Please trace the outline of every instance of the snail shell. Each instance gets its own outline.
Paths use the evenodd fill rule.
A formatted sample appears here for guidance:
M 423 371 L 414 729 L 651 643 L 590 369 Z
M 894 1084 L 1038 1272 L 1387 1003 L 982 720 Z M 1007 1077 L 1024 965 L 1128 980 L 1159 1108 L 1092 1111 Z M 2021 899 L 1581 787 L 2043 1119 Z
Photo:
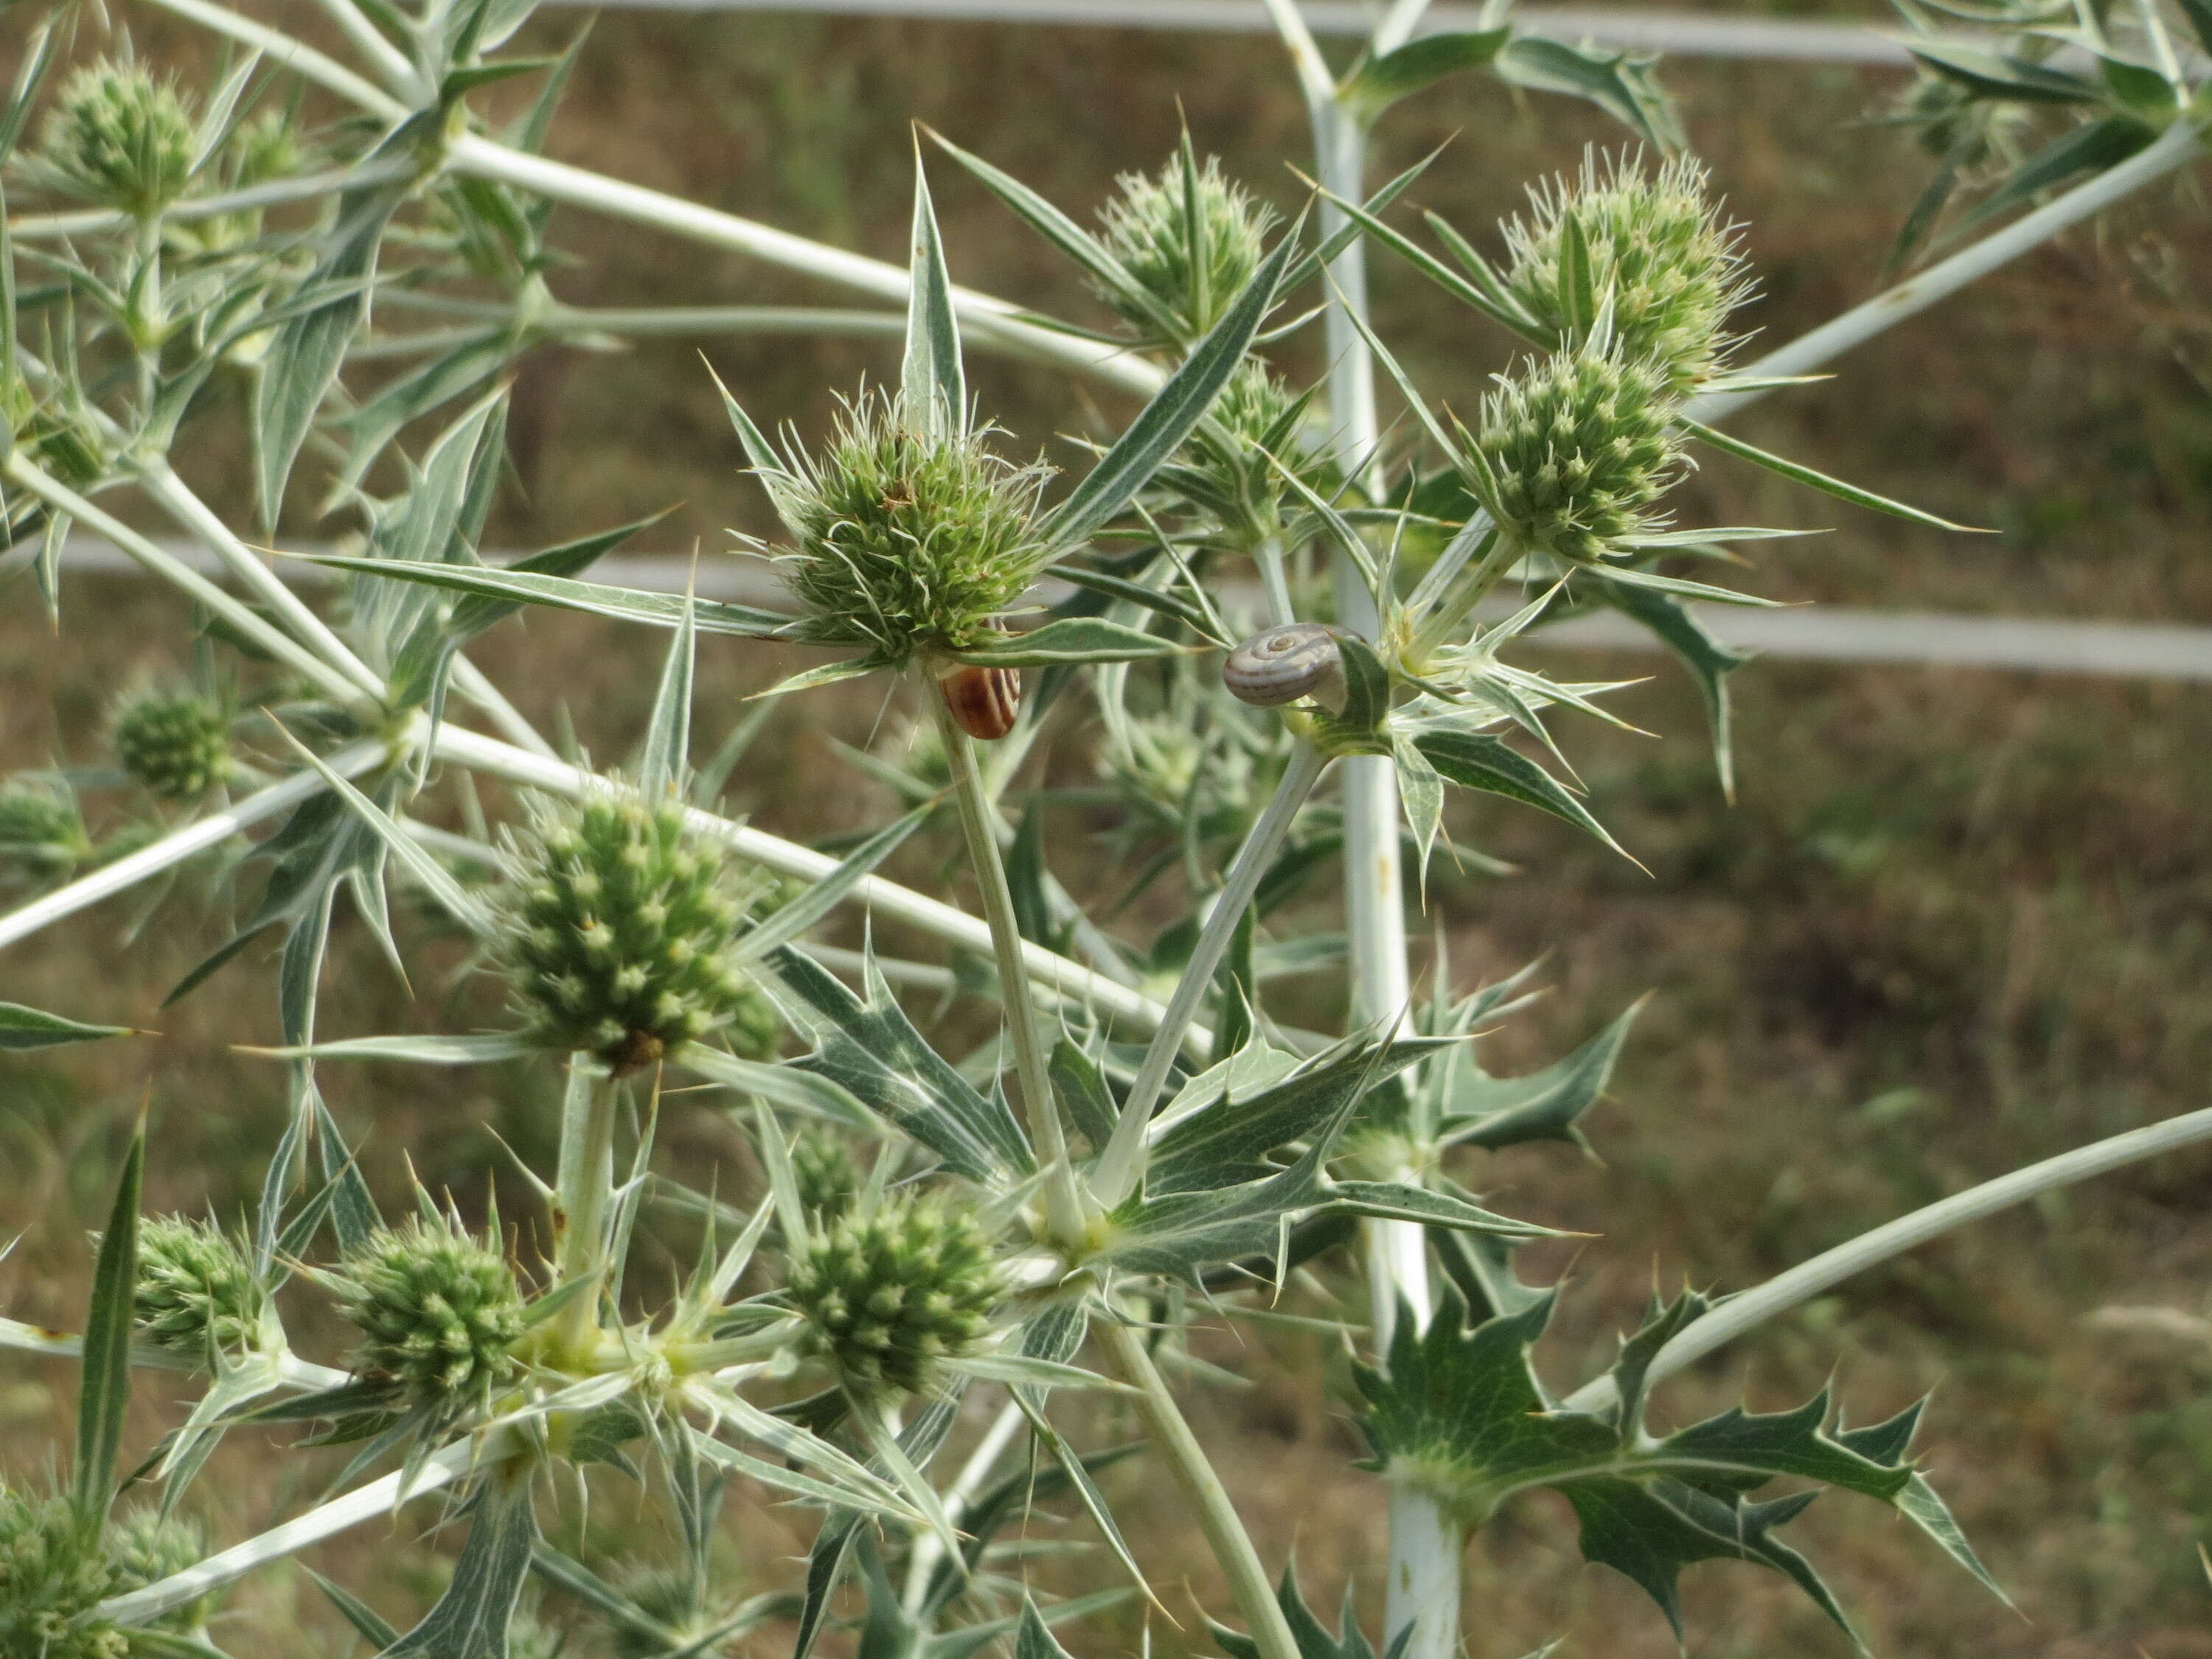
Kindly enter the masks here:
M 1022 679 L 1018 669 L 959 665 L 939 679 L 939 690 L 957 725 L 972 738 L 987 741 L 1004 738 L 1013 728 L 1018 718 Z
M 1224 683 L 1231 694 L 1247 704 L 1274 708 L 1310 696 L 1334 706 L 1341 704 L 1345 695 L 1342 659 L 1334 629 L 1322 623 L 1296 623 L 1272 628 L 1250 636 L 1230 653 L 1223 670 Z

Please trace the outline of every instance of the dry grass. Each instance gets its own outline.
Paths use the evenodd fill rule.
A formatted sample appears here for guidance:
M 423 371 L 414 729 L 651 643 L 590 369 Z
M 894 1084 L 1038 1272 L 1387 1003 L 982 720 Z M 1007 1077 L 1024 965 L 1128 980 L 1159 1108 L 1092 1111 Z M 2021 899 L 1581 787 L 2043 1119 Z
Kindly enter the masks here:
M 1602 1164 L 1537 1152 L 1473 1173 L 1507 1208 L 1606 1235 L 1580 1254 L 1547 1367 L 1564 1383 L 1597 1366 L 1652 1283 L 1742 1286 L 1887 1216 L 2058 1148 L 2197 1105 L 2212 1059 L 2212 878 L 2202 691 L 2019 676 L 1762 665 L 1740 676 L 1741 801 L 1717 799 L 1691 696 L 1671 676 L 1636 696 L 1660 743 L 1577 730 L 1571 752 L 1649 879 L 1530 817 L 1465 809 L 1459 833 L 1523 866 L 1506 882 L 1441 875 L 1428 903 L 1462 979 L 1549 953 L 1556 994 L 1492 1043 L 1493 1070 L 1553 1054 L 1649 988 L 1658 990 L 1594 1128 Z M 1831 1498 L 1802 1525 L 1880 1650 L 1923 1658 L 2212 1655 L 2196 1540 L 2212 1525 L 2212 1354 L 2084 1328 L 2100 1304 L 2203 1305 L 2212 1158 L 2136 1170 L 1957 1237 L 1847 1286 L 1674 1385 L 1668 1410 L 1796 1401 L 1837 1370 L 1855 1419 L 1937 1388 L 1925 1445 L 1938 1479 L 2027 1619 L 2004 1613 L 1886 1517 Z M 1834 386 L 1774 400 L 1746 434 L 2006 535 L 1949 539 L 1790 495 L 1726 463 L 1701 475 L 1686 515 L 1838 526 L 1838 533 L 1765 561 L 1763 592 L 1834 602 L 2172 619 L 2212 618 L 2212 410 L 2112 283 L 2160 221 L 2184 268 L 2208 268 L 2203 219 L 2181 191 L 2018 267 L 1851 359 Z M 1182 94 L 1199 141 L 1287 203 L 1303 122 L 1275 62 L 1252 40 L 845 21 L 613 17 L 599 23 L 556 148 L 617 173 L 895 256 L 908 184 L 904 122 L 918 115 L 1082 209 L 1118 167 L 1167 152 Z M 30 1233 L 0 1272 L 0 1305 L 15 1316 L 70 1325 L 118 1138 L 149 1088 L 157 1118 L 153 1203 L 233 1209 L 248 1198 L 279 1107 L 275 1077 L 224 1048 L 270 1034 L 264 961 L 172 1011 L 159 998 L 222 928 L 185 901 L 128 951 L 118 905 L 10 951 L 3 994 L 160 1029 L 161 1037 L 0 1068 L 0 1224 Z M 1853 71 L 1707 65 L 1677 71 L 1697 143 L 1751 230 L 1766 333 L 1782 338 L 1869 291 L 1916 173 L 1887 137 L 1850 125 L 1881 83 Z M 755 520 L 712 390 L 690 347 L 535 360 L 517 392 L 521 480 L 500 537 L 542 541 L 683 501 L 660 545 Z M 1352 1577 L 1376 1609 L 1380 1507 L 1340 1397 L 1341 1363 L 1302 1340 L 1218 1337 L 1203 1350 L 1252 1382 L 1194 1406 L 1273 1559 L 1294 1545 L 1317 1603 Z M 149 586 L 86 581 L 70 602 L 100 622 L 55 643 L 23 597 L 0 630 L 0 763 L 89 754 L 112 686 L 169 658 L 181 612 Z M 1471 1647 L 1502 1659 L 1565 1632 L 1574 1654 L 1667 1653 L 1664 1624 L 1621 1580 L 1578 1568 L 1565 1512 L 1539 1500 L 1511 1513 L 1470 1559 Z M 404 1150 L 425 1176 L 480 1200 L 499 1169 L 495 1138 L 544 1149 L 545 1090 L 519 1075 L 364 1068 L 327 1079 L 383 1189 L 395 1190 Z M 1466 88 L 1403 111 L 1385 165 L 1459 135 L 1419 195 L 1475 228 L 1606 131 L 1573 108 Z M 488 640 L 483 661 L 535 715 L 565 702 L 595 753 L 619 755 L 649 700 L 648 641 L 607 625 L 540 617 Z M 781 832 L 813 836 L 862 823 L 884 804 L 828 757 L 826 733 L 864 738 L 881 713 L 872 691 L 812 699 L 745 767 L 732 797 Z M 585 261 L 555 286 L 576 301 L 773 300 L 800 290 L 760 269 L 569 214 L 557 233 Z M 1689 1575 L 1691 1650 L 1712 1659 L 1845 1649 L 1778 1581 L 1713 1567 Z M 949 169 L 938 181 L 957 276 L 1041 304 L 1079 304 L 1066 272 Z M 330 977 L 329 1031 L 461 1027 L 492 1006 L 479 990 L 447 1006 L 432 944 L 410 1001 L 349 924 Z M 804 343 L 709 347 L 708 356 L 749 405 L 808 422 L 883 353 Z M 1385 268 L 1379 319 L 1436 391 L 1467 400 L 1504 348 Z M 344 1639 L 310 1585 L 278 1572 L 241 1592 L 233 1645 L 244 1656 L 318 1650 Z M 413 1516 L 313 1558 L 398 1619 L 434 1589 L 434 1551 L 392 1548 Z M 1115 1474 L 1139 1553 L 1217 1611 L 1220 1587 L 1148 1471 Z M 0 1366 L 0 1446 L 9 1466 L 35 1468 L 65 1417 L 67 1367 Z M 988 406 L 1027 435 L 1077 429 L 1094 416 L 1040 372 L 994 364 L 976 375 Z M 297 1495 L 270 1485 L 267 1449 L 240 1436 L 200 1489 L 232 1537 Z M 701 734 L 711 739 L 779 665 L 726 642 L 704 653 Z M 804 1517 L 749 1506 L 733 1547 L 767 1581 L 805 1541 Z M 650 1552 L 659 1528 L 611 1496 L 594 1508 L 595 1547 Z M 741 1156 L 729 1127 L 703 1110 L 673 1128 L 685 1161 Z M 1072 1634 L 1079 1655 L 1131 1650 L 1134 1615 Z M 1188 1596 L 1170 1594 L 1165 1647 L 1200 1641 Z M 235 485 L 231 458 L 210 441 L 187 475 Z M 902 873 L 933 881 L 938 863 L 917 849 Z

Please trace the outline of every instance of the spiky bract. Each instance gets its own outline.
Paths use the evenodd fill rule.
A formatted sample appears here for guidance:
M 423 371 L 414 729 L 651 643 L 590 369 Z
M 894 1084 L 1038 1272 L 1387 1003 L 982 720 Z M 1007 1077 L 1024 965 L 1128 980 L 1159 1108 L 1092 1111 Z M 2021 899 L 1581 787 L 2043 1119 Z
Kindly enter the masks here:
M 39 877 L 64 875 L 93 852 L 93 845 L 76 800 L 62 791 L 33 782 L 14 782 L 0 788 L 0 860 Z
M 398 1228 L 380 1229 L 346 1252 L 325 1278 L 337 1291 L 340 1312 L 362 1333 L 354 1365 L 368 1378 L 387 1384 L 406 1404 L 445 1411 L 484 1410 L 494 1390 L 517 1371 L 512 1348 L 525 1328 L 522 1297 L 512 1269 L 495 1243 L 472 1236 L 447 1218 L 432 1221 L 417 1216 Z
M 758 1059 L 773 1055 L 777 1030 L 773 1011 L 731 958 L 744 909 L 731 885 L 720 848 L 689 838 L 682 811 L 672 804 L 651 807 L 633 793 L 601 793 L 582 801 L 545 806 L 513 848 L 522 865 L 496 947 L 516 1008 L 531 1033 L 550 1048 L 592 1052 L 619 1073 L 649 1064 L 676 1047 L 721 1031 L 740 1054 Z
M 934 432 L 909 415 L 901 397 L 866 391 L 842 407 L 830 442 L 816 456 L 790 443 L 784 470 L 763 475 L 797 542 L 781 561 L 806 617 L 798 633 L 807 639 L 863 646 L 881 665 L 901 668 L 916 657 L 957 652 L 981 644 L 993 632 L 993 619 L 1028 590 L 1049 561 L 1050 550 L 1036 527 L 1039 494 L 1050 469 L 1012 463 L 991 449 L 992 428 L 957 434 Z
M 257 1344 L 267 1309 L 267 1297 L 240 1242 L 208 1223 L 179 1215 L 148 1216 L 141 1222 L 132 1314 L 141 1338 L 156 1347 L 210 1365 L 218 1353 L 234 1353 Z
M 787 1293 L 811 1328 L 812 1346 L 848 1385 L 866 1391 L 921 1391 L 929 1387 L 939 1363 L 970 1352 L 985 1333 L 1003 1285 L 986 1235 L 975 1221 L 933 1198 L 892 1197 L 867 1215 L 848 1214 L 814 1238 L 792 1265 Z
M 1534 316 L 1568 344 L 1574 336 L 1560 302 L 1560 271 L 1565 222 L 1573 221 L 1588 251 L 1591 288 L 1601 305 L 1609 296 L 1614 336 L 1625 357 L 1654 359 L 1665 367 L 1672 390 L 1685 394 L 1713 374 L 1730 344 L 1727 319 L 1748 292 L 1737 233 L 1709 198 L 1705 169 L 1688 157 L 1672 158 L 1649 173 L 1638 158 L 1591 158 L 1571 184 L 1561 179 L 1532 188 L 1530 215 L 1504 226 L 1510 261 L 1506 284 Z
M 184 194 L 194 162 L 195 124 L 176 88 L 135 64 L 102 62 L 81 68 L 64 83 L 45 124 L 39 160 L 47 181 L 70 194 L 140 218 L 149 217 Z
M 1118 193 L 1100 210 L 1102 240 L 1111 253 L 1153 303 L 1150 307 L 1105 282 L 1093 285 L 1103 301 L 1147 337 L 1162 331 L 1164 319 L 1177 343 L 1191 343 L 1204 336 L 1220 319 L 1259 267 L 1265 255 L 1267 234 L 1278 219 L 1273 210 L 1223 175 L 1218 158 L 1208 156 L 1201 167 L 1180 155 L 1154 174 L 1131 173 L 1117 177 Z
M 1469 485 L 1506 535 L 1522 546 L 1573 562 L 1593 562 L 1654 525 L 1651 507 L 1681 474 L 1683 446 L 1673 425 L 1677 409 L 1664 366 L 1650 361 L 1626 362 L 1616 356 L 1563 352 L 1529 362 L 1484 398 L 1481 428 L 1471 452 L 1475 471 Z
M 118 763 L 132 779 L 156 796 L 171 800 L 194 800 L 233 775 L 236 767 L 230 750 L 229 715 L 216 702 L 195 692 L 148 691 L 129 700 L 117 711 L 111 739 Z

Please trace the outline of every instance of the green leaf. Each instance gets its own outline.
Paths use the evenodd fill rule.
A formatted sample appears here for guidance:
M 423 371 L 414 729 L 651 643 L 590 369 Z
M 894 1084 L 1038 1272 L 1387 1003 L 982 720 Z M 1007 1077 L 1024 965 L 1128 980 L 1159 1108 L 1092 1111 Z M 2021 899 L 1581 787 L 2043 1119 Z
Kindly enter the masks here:
M 1094 1152 L 1102 1152 L 1109 1141 L 1120 1112 L 1100 1065 L 1064 1031 L 1056 1042 L 1048 1061 L 1048 1074 L 1060 1103 Z
M 957 660 L 971 665 L 1012 668 L 1045 667 L 1055 665 L 1091 665 L 1169 657 L 1184 653 L 1188 648 L 1168 639 L 1099 617 L 1070 617 L 1050 622 L 1036 629 L 957 653 Z
M 71 1489 L 78 1528 L 89 1540 L 100 1536 L 115 1492 L 122 1437 L 130 1401 L 133 1294 L 136 1284 L 140 1203 L 145 1160 L 145 1131 L 143 1118 L 135 1131 L 96 1257 L 84 1334 Z
M 738 956 L 741 961 L 757 958 L 803 935 L 832 912 L 865 878 L 933 815 L 933 805 L 915 809 L 866 839 L 829 874 L 811 884 L 804 892 L 746 929 L 740 939 Z
M 301 1567 L 362 1638 L 381 1654 L 400 1639 L 399 1632 L 361 1600 L 303 1563 Z
M 1048 1628 L 1032 1598 L 1024 1594 L 1015 1647 L 1015 1659 L 1073 1659 Z
M 1582 98 L 1594 103 L 1656 148 L 1669 151 L 1680 148 L 1685 139 L 1668 99 L 1657 82 L 1650 58 L 1632 52 L 1573 44 L 1523 33 L 1507 43 L 1498 53 L 1493 64 L 1498 77 L 1514 85 Z
M 1317 710 L 1311 715 L 1316 745 L 1328 754 L 1391 754 L 1395 744 L 1388 726 L 1394 690 L 1389 672 L 1368 641 L 1348 631 L 1340 630 L 1336 636 L 1345 685 L 1345 699 L 1340 711 Z
M 2139 153 L 2156 139 L 2159 129 L 2131 115 L 2115 114 L 2072 129 L 2026 160 L 1998 187 L 1960 218 L 1946 240 L 1954 239 L 2033 200 L 2037 195 L 2086 173 L 2100 173 Z
M 441 1066 L 489 1064 L 544 1054 L 544 1046 L 520 1034 L 393 1036 L 343 1039 L 289 1048 L 240 1050 L 270 1058 L 330 1060 L 364 1060 Z
M 1639 1001 L 1565 1058 L 1536 1073 L 1514 1079 L 1494 1079 L 1483 1072 L 1469 1049 L 1463 1047 L 1442 1063 L 1449 1067 L 1444 1115 L 1440 1128 L 1444 1144 L 1472 1144 L 1491 1151 L 1534 1141 L 1559 1141 L 1587 1149 L 1577 1122 L 1604 1091 L 1632 1024 L 1644 1005 Z
M 1484 30 L 1443 33 L 1423 36 L 1378 58 L 1362 63 L 1339 94 L 1340 100 L 1356 106 L 1370 117 L 1462 70 L 1489 65 L 1512 35 L 1510 27 Z
M 2212 0 L 2178 0 L 2180 8 L 2197 37 L 2199 43 L 2206 52 L 2212 52 Z
M 0 1002 L 0 1052 L 21 1052 L 135 1033 L 128 1027 L 88 1024 L 17 1004 Z
M 909 301 L 902 368 L 902 393 L 908 415 L 922 422 L 926 431 L 943 435 L 958 434 L 966 426 L 967 402 L 958 327 L 951 301 L 951 284 L 916 136 L 909 273 Z
M 1976 533 L 1974 527 L 1956 524 L 1924 511 L 1885 498 L 1764 450 L 1685 416 L 1677 416 L 1678 424 L 1691 435 L 1716 448 L 1832 496 L 1872 510 L 1930 527 L 1954 532 Z
M 385 228 L 413 187 L 413 179 L 404 177 L 346 191 L 339 199 L 334 228 L 302 291 L 328 295 L 283 325 L 259 368 L 254 394 L 252 440 L 257 489 L 264 525 L 274 528 L 290 472 L 323 401 L 335 381 L 346 350 L 368 312 L 368 282 L 373 277 Z M 387 149 L 404 143 L 404 130 L 388 140 Z
M 1348 1586 L 1340 1617 L 1340 1630 L 1333 1635 L 1308 1607 L 1297 1586 L 1295 1558 L 1285 1568 L 1276 1595 L 1297 1645 L 1299 1659 L 1376 1659 L 1375 1652 L 1356 1620 L 1352 1590 Z M 1210 1620 L 1213 1636 L 1231 1659 L 1261 1659 L 1260 1645 L 1249 1635 Z M 1415 1626 L 1408 1620 L 1391 1640 L 1382 1659 L 1400 1659 L 1410 1643 Z
M 503 1478 L 496 1474 L 483 1485 L 472 1503 L 470 1531 L 444 1593 L 418 1626 L 386 1650 L 382 1659 L 507 1659 L 509 1629 L 538 1537 L 529 1478 Z
M 1599 571 L 1593 585 L 1601 599 L 1644 625 L 1674 653 L 1692 674 L 1705 705 L 1716 768 L 1724 796 L 1732 802 L 1735 795 L 1729 677 L 1751 659 L 1718 642 L 1676 597 L 1646 588 L 1613 582 Z
M 580 581 L 558 575 L 521 569 L 442 564 L 396 564 L 389 561 L 329 554 L 294 555 L 314 563 L 400 582 L 411 582 L 516 604 L 532 604 L 671 628 L 681 626 L 687 607 L 684 597 Z M 788 616 L 721 601 L 694 600 L 695 626 L 702 632 L 753 637 L 769 637 L 795 620 Z
M 1224 315 L 1050 520 L 1048 531 L 1054 547 L 1063 551 L 1076 547 L 1121 512 L 1196 427 L 1241 362 L 1273 303 L 1279 283 L 1295 251 L 1298 238 L 1296 227 L 1285 234 Z
M 2103 94 L 2095 82 L 2059 70 L 1957 42 L 1915 36 L 1902 42 L 1915 58 L 1945 78 L 1986 97 L 2029 102 L 2070 104 L 2101 102 Z
M 1073 586 L 1132 604 L 1181 622 L 1202 638 L 1226 649 L 1238 642 L 1226 635 L 1217 617 L 1204 605 L 1176 592 L 1158 588 L 1109 573 L 1067 565 L 1054 571 L 1054 576 Z
M 1557 1231 L 1498 1214 L 1448 1192 L 1399 1182 L 1341 1181 L 1333 1183 L 1329 1209 L 1334 1212 L 1374 1218 L 1413 1222 L 1425 1226 L 1522 1240 L 1562 1237 Z
M 1446 728 L 1422 732 L 1415 738 L 1416 746 L 1444 780 L 1462 787 L 1499 795 L 1531 805 L 1586 830 L 1615 852 L 1629 856 L 1583 805 L 1548 773 L 1493 733 Z
M 688 765 L 696 652 L 696 595 L 687 587 L 682 616 L 671 643 L 648 720 L 640 773 L 640 792 L 647 800 L 657 802 L 683 794 Z

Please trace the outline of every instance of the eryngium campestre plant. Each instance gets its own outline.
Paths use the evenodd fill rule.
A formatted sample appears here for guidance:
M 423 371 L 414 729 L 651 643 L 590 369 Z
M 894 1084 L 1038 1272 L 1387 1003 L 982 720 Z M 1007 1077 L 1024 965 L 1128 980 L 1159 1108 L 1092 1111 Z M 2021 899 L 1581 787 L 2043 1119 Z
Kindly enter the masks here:
M 147 1217 L 141 1221 L 131 1310 L 140 1337 L 152 1346 L 210 1365 L 217 1352 L 234 1353 L 256 1343 L 267 1309 L 267 1298 L 240 1243 L 213 1224 L 187 1217 L 172 1215 Z
M 1117 177 L 1118 192 L 1099 211 L 1103 242 L 1129 275 L 1176 321 L 1178 343 L 1194 342 L 1215 325 L 1257 269 L 1265 253 L 1266 234 L 1277 221 L 1275 211 L 1223 176 L 1218 158 L 1208 156 L 1201 167 L 1180 155 L 1154 174 L 1131 173 Z M 1136 329 L 1148 335 L 1158 331 L 1158 316 L 1103 282 L 1094 287 L 1101 300 Z
M 1483 399 L 1481 429 L 1468 455 L 1475 470 L 1468 485 L 1507 537 L 1520 546 L 1571 562 L 1593 562 L 1655 523 L 1650 508 L 1680 477 L 1685 465 L 1681 441 L 1673 424 L 1677 410 L 1668 369 L 1653 360 L 1626 361 L 1615 355 L 1564 352 L 1529 362 Z
M 143 221 L 183 195 L 193 167 L 195 136 L 192 116 L 175 88 L 135 64 L 102 62 L 79 70 L 65 82 L 44 125 L 39 161 L 44 181 L 58 190 Z
M 1748 294 L 1739 236 L 1708 197 L 1705 168 L 1687 156 L 1673 158 L 1649 174 L 1639 158 L 1590 157 L 1572 185 L 1559 179 L 1530 189 L 1531 213 L 1504 226 L 1510 258 L 1506 284 L 1534 316 L 1567 344 L 1575 334 L 1560 305 L 1560 263 L 1566 221 L 1577 225 L 1588 252 L 1592 288 L 1601 301 L 1610 298 L 1614 336 L 1626 357 L 1653 359 L 1665 368 L 1672 390 L 1685 394 L 1713 374 L 1733 341 L 1726 332 L 1727 318 Z
M 607 793 L 545 807 L 514 848 L 521 864 L 496 948 L 514 1006 L 531 1033 L 550 1048 L 592 1052 L 619 1073 L 652 1064 L 673 1047 L 722 1032 L 742 1055 L 763 1059 L 773 1055 L 777 1030 L 773 1011 L 731 958 L 744 908 L 730 887 L 720 848 L 688 838 L 682 810 L 672 803 L 651 807 L 633 793 Z
M 337 1293 L 340 1313 L 362 1333 L 353 1364 L 366 1378 L 387 1384 L 407 1405 L 455 1413 L 483 1410 L 495 1389 L 519 1369 L 512 1351 L 525 1326 L 522 1296 L 506 1256 L 490 1242 L 475 1237 L 448 1219 L 428 1220 L 417 1216 L 397 1228 L 380 1229 L 344 1253 L 337 1267 L 322 1276 Z
M 975 1221 L 935 1198 L 893 1196 L 867 1215 L 846 1215 L 811 1240 L 792 1263 L 786 1293 L 811 1328 L 811 1346 L 848 1385 L 865 1393 L 896 1390 L 921 1393 L 931 1385 L 938 1362 L 969 1353 L 984 1334 L 1004 1287 L 986 1235 Z
M 795 633 L 805 639 L 864 646 L 878 665 L 901 668 L 915 659 L 975 647 L 993 633 L 993 619 L 1030 587 L 1051 556 L 1036 526 L 1039 495 L 1050 468 L 1012 463 L 991 449 L 992 427 L 957 434 L 930 429 L 896 395 L 865 391 L 842 407 L 833 436 L 819 457 L 808 455 L 794 441 L 787 445 L 787 476 L 769 478 L 798 543 L 781 561 L 807 616 Z
M 15 782 L 0 788 L 0 860 L 38 877 L 63 876 L 93 852 L 93 845 L 76 802 L 67 793 L 38 783 Z
M 216 702 L 194 692 L 148 691 L 125 702 L 115 716 L 111 739 L 117 762 L 132 780 L 163 800 L 196 799 L 233 776 L 236 766 L 230 751 L 229 715 Z
M 110 1592 L 114 1575 L 104 1554 L 87 1540 L 77 1507 L 61 1495 L 37 1498 L 0 1484 L 0 1655 L 9 1659 L 123 1659 L 131 1650 L 125 1634 L 105 1620 L 77 1620 Z

